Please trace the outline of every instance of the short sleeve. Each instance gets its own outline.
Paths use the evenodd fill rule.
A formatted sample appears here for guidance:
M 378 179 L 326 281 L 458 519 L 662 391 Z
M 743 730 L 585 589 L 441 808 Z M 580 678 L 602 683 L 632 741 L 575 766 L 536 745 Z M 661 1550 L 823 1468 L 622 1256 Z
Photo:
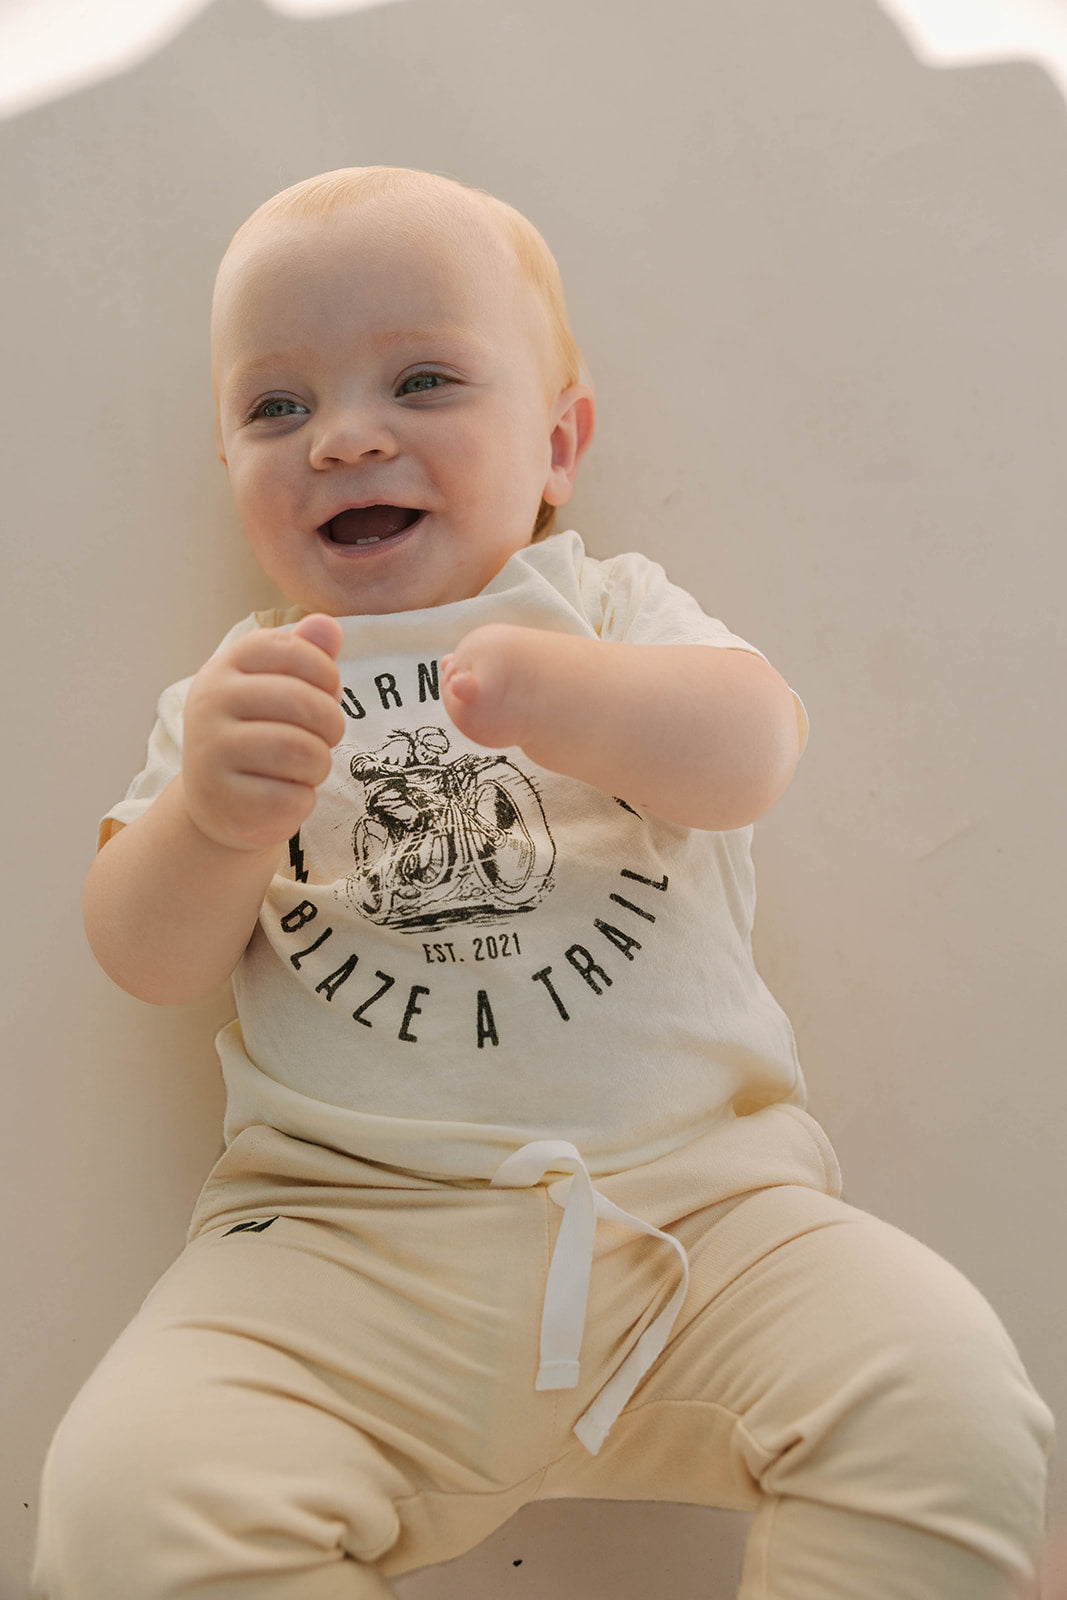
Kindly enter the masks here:
M 596 563 L 600 567 L 599 636 L 608 641 L 644 644 L 697 644 L 745 650 L 767 660 L 762 651 L 730 630 L 723 621 L 704 612 L 694 596 L 669 580 L 663 567 L 635 551 Z M 791 688 L 797 720 L 799 754 L 803 753 L 808 737 L 809 723 L 806 709 L 799 695 Z
M 124 798 L 109 810 L 98 824 L 98 850 L 108 841 L 117 828 L 127 825 L 142 815 L 181 769 L 183 712 L 186 696 L 194 678 L 189 677 L 165 689 L 157 702 L 156 719 L 149 738 L 146 765 L 130 785 Z

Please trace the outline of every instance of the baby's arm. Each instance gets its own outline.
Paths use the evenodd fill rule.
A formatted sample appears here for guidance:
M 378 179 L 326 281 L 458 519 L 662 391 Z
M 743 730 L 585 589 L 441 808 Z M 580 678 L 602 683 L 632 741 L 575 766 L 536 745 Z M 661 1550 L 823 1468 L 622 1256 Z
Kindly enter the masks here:
M 494 623 L 472 631 L 442 663 L 442 691 L 446 708 L 458 728 L 478 743 L 499 748 L 517 744 L 540 766 L 581 780 L 677 824 L 717 831 L 742 827 L 759 819 L 788 788 L 799 754 L 798 720 L 791 691 L 773 667 L 749 650 L 700 645 L 631 645 Z
M 339 675 L 334 661 L 343 632 L 334 618 L 317 615 L 305 618 L 291 631 L 257 630 L 205 664 L 191 686 L 185 708 L 182 770 L 142 816 L 112 836 L 98 853 L 87 877 L 82 914 L 90 946 L 107 975 L 133 996 L 155 1004 L 181 1004 L 210 995 L 234 970 L 252 933 L 281 848 L 314 809 L 317 787 L 330 771 L 330 751 L 343 735 L 345 723 L 338 701 Z

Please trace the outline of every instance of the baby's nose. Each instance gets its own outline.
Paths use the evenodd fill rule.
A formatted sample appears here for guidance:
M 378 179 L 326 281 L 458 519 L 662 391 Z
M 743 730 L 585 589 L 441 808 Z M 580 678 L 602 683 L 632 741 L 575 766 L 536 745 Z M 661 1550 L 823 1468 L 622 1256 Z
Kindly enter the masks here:
M 336 462 L 351 463 L 369 456 L 390 457 L 398 454 L 398 444 L 394 433 L 380 413 L 369 407 L 360 408 L 349 407 L 326 414 L 320 413 L 314 420 L 310 457 L 313 466 L 320 467 Z

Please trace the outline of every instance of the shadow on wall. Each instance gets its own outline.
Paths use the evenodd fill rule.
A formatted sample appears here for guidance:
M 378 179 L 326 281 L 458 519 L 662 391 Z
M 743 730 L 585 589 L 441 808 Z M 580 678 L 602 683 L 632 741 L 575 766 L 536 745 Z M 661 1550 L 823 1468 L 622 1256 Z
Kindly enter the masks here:
M 672 1600 L 735 1600 L 750 1518 L 749 1514 L 679 1505 L 556 1500 L 526 1506 L 473 1551 L 457 1559 L 389 1580 L 398 1600 L 512 1600 L 572 1596 L 576 1600 L 663 1595 Z

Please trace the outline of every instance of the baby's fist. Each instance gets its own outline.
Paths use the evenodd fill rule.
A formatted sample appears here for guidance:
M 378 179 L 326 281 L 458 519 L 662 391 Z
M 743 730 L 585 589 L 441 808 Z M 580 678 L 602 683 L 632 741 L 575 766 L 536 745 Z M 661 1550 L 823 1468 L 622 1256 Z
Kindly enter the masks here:
M 336 619 L 321 613 L 303 618 L 292 630 L 258 629 L 211 658 L 194 678 L 185 705 L 182 774 L 185 802 L 190 819 L 205 836 L 226 847 L 244 850 L 265 850 L 292 837 L 314 808 L 317 788 L 331 772 L 331 751 L 344 735 L 345 719 L 339 704 L 340 678 L 335 659 L 343 642 L 343 629 Z
M 336 618 L 323 613 L 313 613 L 301 619 L 292 629 L 293 635 L 306 639 L 336 661 L 344 636 L 342 626 Z
M 441 659 L 442 697 L 448 714 L 459 731 L 478 744 L 497 749 L 521 745 L 527 733 L 536 650 L 537 630 L 506 624 L 488 624 L 470 631 L 450 654 Z

